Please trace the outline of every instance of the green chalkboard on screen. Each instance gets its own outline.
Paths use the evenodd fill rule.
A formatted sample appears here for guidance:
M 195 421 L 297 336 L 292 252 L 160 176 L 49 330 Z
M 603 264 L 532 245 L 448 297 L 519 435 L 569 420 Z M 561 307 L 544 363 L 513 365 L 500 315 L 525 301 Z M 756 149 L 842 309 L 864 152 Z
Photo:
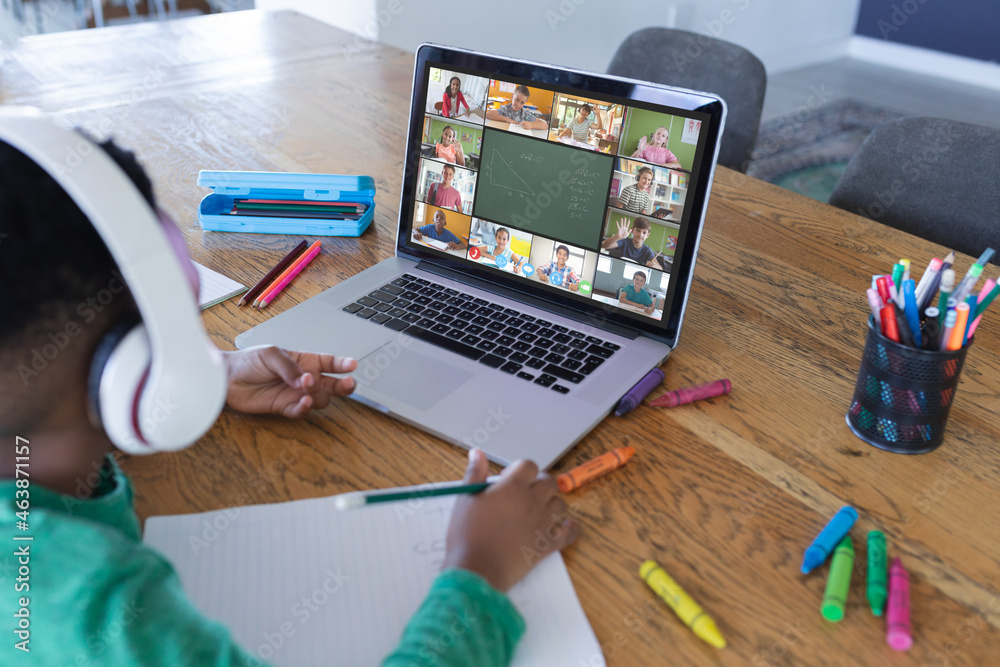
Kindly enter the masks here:
M 614 158 L 604 154 L 573 148 L 560 143 L 533 139 L 515 133 L 485 128 L 481 164 L 473 212 L 475 216 L 502 223 L 533 234 L 540 234 L 578 246 L 595 248 L 600 238 Z

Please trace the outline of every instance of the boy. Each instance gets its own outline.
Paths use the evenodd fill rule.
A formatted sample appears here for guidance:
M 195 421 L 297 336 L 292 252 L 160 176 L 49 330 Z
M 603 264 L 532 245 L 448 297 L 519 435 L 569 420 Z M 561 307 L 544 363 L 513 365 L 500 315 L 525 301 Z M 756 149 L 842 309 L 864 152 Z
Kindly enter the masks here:
M 580 279 L 577 275 L 572 267 L 568 265 L 569 253 L 569 248 L 565 245 L 558 245 L 556 252 L 556 261 L 547 263 L 536 271 L 538 278 L 541 282 L 550 283 L 556 286 L 563 286 L 573 291 L 578 291 Z
M 644 243 L 651 231 L 651 223 L 646 218 L 636 218 L 631 230 L 627 218 L 621 218 L 617 224 L 618 232 L 602 241 L 601 248 L 608 250 L 608 255 L 614 258 L 628 260 L 652 268 L 660 268 L 655 259 L 655 253 Z M 631 238 L 627 237 L 631 234 Z
M 421 240 L 423 236 L 446 243 L 449 250 L 458 249 L 463 249 L 467 246 L 463 240 L 456 236 L 450 231 L 446 229 L 447 221 L 444 211 L 439 210 L 434 213 L 434 219 L 433 223 L 425 225 L 415 230 L 413 235 L 416 240 Z
M 442 181 L 439 183 L 435 183 L 430 186 L 428 191 L 427 202 L 432 205 L 444 208 L 449 208 L 456 211 L 462 211 L 462 200 L 460 192 L 455 188 L 451 186 L 453 180 L 456 172 L 455 167 L 450 164 L 445 164 L 441 171 Z
M 515 90 L 510 103 L 503 105 L 498 109 L 486 111 L 486 119 L 516 125 L 526 130 L 539 129 L 547 129 L 548 125 L 546 121 L 540 118 L 537 114 L 524 107 L 530 95 L 530 91 L 525 85 L 518 85 Z
M 640 308 L 648 315 L 653 313 L 655 309 L 655 305 L 653 300 L 649 293 L 643 288 L 646 281 L 646 275 L 641 271 L 636 271 L 633 277 L 633 284 L 624 286 L 621 291 L 619 297 L 619 301 L 624 305 Z
M 4 608 L 13 609 L 12 595 L 30 597 L 30 642 L 19 649 L 12 639 L 0 646 L 0 665 L 261 665 L 260 659 L 236 646 L 226 628 L 201 616 L 185 597 L 171 565 L 140 541 L 139 522 L 132 505 L 132 487 L 110 455 L 109 437 L 88 417 L 88 371 L 97 346 L 116 322 L 138 311 L 104 242 L 76 204 L 48 174 L 21 153 L 0 140 L 0 345 L 0 449 L 0 539 L 30 548 L 30 576 L 15 586 L 22 564 L 17 556 L 0 555 L 0 580 L 8 591 Z M 437 664 L 508 664 L 524 623 L 503 592 L 530 570 L 519 549 L 534 543 L 536 530 L 547 531 L 558 549 L 575 540 L 578 528 L 568 516 L 551 477 L 536 478 L 537 467 L 523 460 L 505 470 L 500 481 L 478 496 L 458 499 L 448 528 L 444 568 L 386 665 Z M 233 410 L 301 417 L 354 390 L 354 379 L 333 379 L 320 373 L 348 373 L 356 369 L 355 360 L 262 347 L 224 354 L 230 380 L 226 402 Z M 120 165 L 155 210 L 151 184 L 132 156 L 108 142 L 87 149 L 107 152 Z M 19 371 L 71 324 L 76 327 L 42 369 L 32 374 Z M 30 542 L 15 542 L 17 499 L 30 498 Z M 483 619 L 446 647 L 437 641 L 462 614 Z M 481 452 L 471 451 L 465 481 L 484 481 L 489 466 Z M 15 450 L 30 442 L 30 479 L 15 478 Z M 116 295 L 81 315 L 79 309 L 105 290 Z
M 648 167 L 643 167 L 639 170 L 637 183 L 624 187 L 618 197 L 617 206 L 630 211 L 638 213 L 647 213 L 652 204 L 652 199 L 649 193 L 649 188 L 653 180 L 654 175 L 652 169 Z

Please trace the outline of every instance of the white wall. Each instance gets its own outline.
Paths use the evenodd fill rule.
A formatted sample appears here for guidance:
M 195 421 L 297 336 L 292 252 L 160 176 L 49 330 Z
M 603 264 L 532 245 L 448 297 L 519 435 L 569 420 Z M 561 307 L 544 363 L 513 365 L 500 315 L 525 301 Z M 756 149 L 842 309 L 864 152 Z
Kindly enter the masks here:
M 377 37 L 378 27 L 373 18 L 377 12 L 377 0 L 255 0 L 255 9 L 270 10 L 292 9 L 353 33 L 367 36 L 372 32 L 371 38 Z

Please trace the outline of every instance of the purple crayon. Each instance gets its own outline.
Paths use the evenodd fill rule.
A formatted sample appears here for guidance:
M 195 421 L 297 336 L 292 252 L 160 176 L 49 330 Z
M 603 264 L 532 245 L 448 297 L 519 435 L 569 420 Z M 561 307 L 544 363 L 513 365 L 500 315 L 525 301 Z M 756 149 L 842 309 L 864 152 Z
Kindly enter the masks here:
M 727 394 L 731 391 L 731 383 L 729 379 L 722 379 L 692 387 L 687 387 L 676 390 L 669 391 L 652 401 L 649 405 L 657 407 L 674 407 L 696 401 Z
M 816 567 L 822 564 L 858 519 L 857 511 L 849 506 L 845 506 L 833 517 L 815 539 L 805 552 L 801 568 L 802 573 L 806 574 Z

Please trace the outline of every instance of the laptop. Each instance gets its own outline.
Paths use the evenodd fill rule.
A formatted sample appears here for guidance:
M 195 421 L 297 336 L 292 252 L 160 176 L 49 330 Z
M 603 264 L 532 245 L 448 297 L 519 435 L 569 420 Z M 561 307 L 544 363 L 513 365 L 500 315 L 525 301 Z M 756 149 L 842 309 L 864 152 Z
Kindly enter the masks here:
M 724 125 L 726 104 L 715 95 L 425 43 L 416 57 L 395 255 L 237 337 L 238 348 L 264 344 L 350 356 L 359 360 L 353 399 L 463 448 L 478 447 L 500 465 L 527 457 L 546 470 L 611 411 L 623 395 L 652 369 L 663 363 L 678 342 Z

